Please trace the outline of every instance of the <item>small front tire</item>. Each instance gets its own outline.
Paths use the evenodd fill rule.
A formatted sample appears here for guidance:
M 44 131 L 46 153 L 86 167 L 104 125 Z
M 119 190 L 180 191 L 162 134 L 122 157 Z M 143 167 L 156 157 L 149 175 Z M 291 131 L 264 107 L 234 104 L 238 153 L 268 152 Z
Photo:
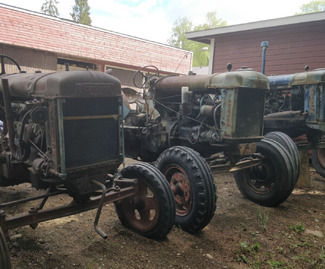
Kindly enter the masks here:
M 126 227 L 146 237 L 158 240 L 165 238 L 172 228 L 174 224 L 175 214 L 175 202 L 170 188 L 161 172 L 153 166 L 145 163 L 137 163 L 128 166 L 121 171 L 121 175 L 123 178 L 138 179 L 138 193 L 134 196 L 122 200 L 115 203 L 116 212 L 122 224 Z

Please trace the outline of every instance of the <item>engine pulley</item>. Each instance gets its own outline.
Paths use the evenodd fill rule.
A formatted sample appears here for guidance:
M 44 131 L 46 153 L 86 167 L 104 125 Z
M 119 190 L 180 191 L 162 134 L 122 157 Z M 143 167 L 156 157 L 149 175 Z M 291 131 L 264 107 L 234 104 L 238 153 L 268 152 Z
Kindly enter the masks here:
M 48 117 L 48 111 L 43 107 L 37 107 L 33 109 L 32 109 L 30 113 L 30 116 L 32 120 L 34 123 L 43 124 L 47 121 Z

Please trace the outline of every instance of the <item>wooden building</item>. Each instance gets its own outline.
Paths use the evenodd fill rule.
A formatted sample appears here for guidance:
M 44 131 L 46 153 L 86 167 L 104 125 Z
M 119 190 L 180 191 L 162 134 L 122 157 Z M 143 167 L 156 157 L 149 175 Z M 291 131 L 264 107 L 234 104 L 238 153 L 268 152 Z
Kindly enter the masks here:
M 191 69 L 192 61 L 192 52 L 187 51 L 162 44 L 90 26 L 79 24 L 69 20 L 59 18 L 6 5 L 0 3 L 0 54 L 5 54 L 15 59 L 25 71 L 30 72 L 39 71 L 48 72 L 65 70 L 65 66 L 68 62 L 70 70 L 77 69 L 91 69 L 103 71 L 107 69 L 112 69 L 112 74 L 120 79 L 124 86 L 133 86 L 132 79 L 135 71 L 144 66 L 153 65 L 159 69 L 162 75 L 175 74 L 185 74 Z M 7 73 L 17 71 L 9 61 L 6 65 Z
M 275 75 L 302 72 L 307 64 L 310 69 L 325 68 L 325 12 L 307 14 L 236 25 L 229 26 L 187 33 L 188 39 L 204 43 L 210 45 L 210 52 L 209 73 L 225 72 L 228 63 L 232 64 L 234 70 L 246 66 L 257 71 L 262 71 L 262 52 L 261 43 L 268 40 L 269 46 L 266 51 L 265 75 Z

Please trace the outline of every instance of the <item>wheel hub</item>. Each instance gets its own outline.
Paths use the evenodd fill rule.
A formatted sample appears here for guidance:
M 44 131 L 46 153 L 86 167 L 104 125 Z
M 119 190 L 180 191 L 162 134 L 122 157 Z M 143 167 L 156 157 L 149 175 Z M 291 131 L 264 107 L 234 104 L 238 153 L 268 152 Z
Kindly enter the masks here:
M 187 215 L 190 211 L 192 206 L 191 187 L 190 182 L 185 171 L 180 167 L 176 165 L 175 165 L 168 167 L 165 172 L 166 179 L 170 182 L 170 185 L 173 192 L 176 204 L 176 214 L 179 216 L 183 216 Z

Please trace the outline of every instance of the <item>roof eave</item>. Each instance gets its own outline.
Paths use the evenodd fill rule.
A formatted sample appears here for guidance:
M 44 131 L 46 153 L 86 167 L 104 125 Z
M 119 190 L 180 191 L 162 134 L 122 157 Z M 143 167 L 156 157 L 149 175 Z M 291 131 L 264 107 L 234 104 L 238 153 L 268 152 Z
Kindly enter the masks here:
M 188 39 L 191 40 L 198 41 L 204 43 L 209 44 L 211 39 L 215 36 L 218 35 L 229 33 L 245 31 L 258 29 L 296 24 L 310 22 L 325 20 L 325 12 L 315 12 L 317 13 L 312 13 L 280 18 L 260 21 L 241 24 L 227 26 L 223 27 L 219 27 L 210 29 L 186 33 Z

